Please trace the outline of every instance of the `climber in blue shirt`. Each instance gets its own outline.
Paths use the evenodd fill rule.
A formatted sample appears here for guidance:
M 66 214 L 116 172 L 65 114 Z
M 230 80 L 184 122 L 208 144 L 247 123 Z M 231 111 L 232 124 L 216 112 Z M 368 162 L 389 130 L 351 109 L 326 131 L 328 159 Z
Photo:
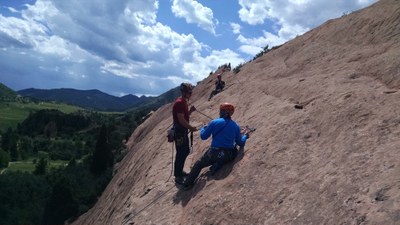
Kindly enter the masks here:
M 237 155 L 238 151 L 235 146 L 236 145 L 243 147 L 249 137 L 249 133 L 242 135 L 240 129 L 240 128 L 235 121 L 230 118 L 234 112 L 234 106 L 229 103 L 224 103 L 220 105 L 220 118 L 212 120 L 206 127 L 201 128 L 200 133 L 201 140 L 207 140 L 212 134 L 212 139 L 211 146 L 198 161 L 197 160 L 183 184 L 183 189 L 186 190 L 190 189 L 193 185 L 196 179 L 204 167 L 211 166 L 210 170 L 211 174 L 215 174 L 223 165 L 234 160 Z
M 211 148 L 222 148 L 233 149 L 236 144 L 242 147 L 245 143 L 247 138 L 244 134 L 242 137 L 241 133 L 240 128 L 235 121 L 231 120 L 231 118 L 222 117 L 212 121 L 206 126 L 200 129 L 200 136 L 202 140 L 207 140 L 212 134 Z

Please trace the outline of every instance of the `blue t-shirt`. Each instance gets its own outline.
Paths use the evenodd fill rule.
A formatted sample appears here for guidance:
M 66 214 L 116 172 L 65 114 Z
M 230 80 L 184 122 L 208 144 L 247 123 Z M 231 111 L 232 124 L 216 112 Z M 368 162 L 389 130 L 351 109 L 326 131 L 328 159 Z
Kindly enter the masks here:
M 206 140 L 212 135 L 211 147 L 222 148 L 228 148 L 232 149 L 236 144 L 240 146 L 244 146 L 247 138 L 247 136 L 241 134 L 240 129 L 236 122 L 230 119 L 222 118 L 212 120 L 206 127 L 201 128 L 200 132 L 200 136 L 202 140 Z

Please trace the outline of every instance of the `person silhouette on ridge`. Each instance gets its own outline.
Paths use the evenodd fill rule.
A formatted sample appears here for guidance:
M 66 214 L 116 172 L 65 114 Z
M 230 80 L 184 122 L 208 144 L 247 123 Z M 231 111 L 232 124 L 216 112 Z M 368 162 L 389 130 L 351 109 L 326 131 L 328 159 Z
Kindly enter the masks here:
M 217 81 L 215 83 L 215 90 L 212 91 L 208 99 L 209 102 L 213 96 L 219 93 L 223 90 L 225 86 L 225 82 L 221 80 L 221 74 L 220 72 L 217 76 Z

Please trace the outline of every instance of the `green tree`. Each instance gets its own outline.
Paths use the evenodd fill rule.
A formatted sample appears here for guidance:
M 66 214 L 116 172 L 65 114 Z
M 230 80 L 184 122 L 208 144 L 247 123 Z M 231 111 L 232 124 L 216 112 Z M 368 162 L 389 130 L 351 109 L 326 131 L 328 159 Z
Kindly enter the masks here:
M 9 153 L 13 159 L 13 153 L 15 156 L 17 149 L 17 134 L 10 128 L 8 128 L 6 132 L 2 135 L 1 144 L 1 148 Z
M 40 159 L 37 163 L 35 167 L 35 169 L 33 173 L 36 175 L 42 175 L 46 174 L 48 163 L 48 161 L 44 158 L 40 158 Z
M 96 174 L 100 174 L 104 172 L 105 170 L 113 165 L 113 155 L 110 147 L 108 143 L 108 140 L 107 129 L 105 125 L 103 125 L 100 130 L 100 132 L 97 140 L 95 149 L 93 155 L 92 161 L 90 167 L 91 171 Z
M 10 157 L 8 153 L 1 149 L 0 150 L 0 168 L 7 168 L 10 160 Z
M 51 196 L 45 207 L 45 211 L 43 215 L 43 221 L 42 219 L 43 224 L 64 224 L 65 221 L 70 218 L 76 216 L 79 210 L 79 204 L 76 198 L 73 193 L 73 188 L 70 182 L 66 178 L 61 179 L 54 185 Z
M 34 151 L 34 146 L 33 141 L 30 137 L 26 136 L 23 136 L 19 138 L 18 151 L 19 152 L 22 159 L 27 159 L 29 155 L 33 155 Z
M 18 137 L 16 132 L 9 129 L 10 130 L 8 135 L 8 139 L 7 146 L 5 150 L 7 151 L 7 149 L 9 153 L 12 161 L 16 161 L 20 158 L 19 157 L 17 146 Z
M 269 46 L 267 44 L 263 49 L 265 54 L 266 53 L 269 51 Z
M 0 175 L 0 224 L 41 224 L 42 217 L 46 200 L 50 194 L 50 188 L 45 180 L 43 176 L 35 176 L 29 173 L 15 172 L 8 172 Z

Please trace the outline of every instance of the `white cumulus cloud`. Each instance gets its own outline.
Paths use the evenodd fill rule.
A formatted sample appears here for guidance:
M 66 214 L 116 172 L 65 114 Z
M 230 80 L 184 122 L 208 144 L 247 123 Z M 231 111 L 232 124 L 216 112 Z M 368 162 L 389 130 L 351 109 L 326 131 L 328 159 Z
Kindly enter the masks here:
M 284 0 L 280 1 L 268 0 L 239 0 L 240 9 L 238 13 L 242 22 L 251 25 L 256 25 L 261 26 L 272 23 L 274 32 L 263 30 L 263 36 L 250 38 L 239 35 L 238 41 L 244 45 L 239 50 L 248 53 L 253 53 L 257 48 L 261 48 L 267 44 L 271 47 L 279 45 L 320 25 L 324 22 L 330 19 L 339 17 L 350 11 L 362 8 L 376 1 L 377 0 L 339 0 L 335 1 L 315 0 Z
M 213 18 L 213 13 L 211 9 L 203 6 L 199 2 L 192 0 L 173 0 L 173 3 L 171 7 L 172 11 L 176 17 L 184 18 L 187 23 L 194 23 L 201 28 L 215 35 L 215 24 Z

